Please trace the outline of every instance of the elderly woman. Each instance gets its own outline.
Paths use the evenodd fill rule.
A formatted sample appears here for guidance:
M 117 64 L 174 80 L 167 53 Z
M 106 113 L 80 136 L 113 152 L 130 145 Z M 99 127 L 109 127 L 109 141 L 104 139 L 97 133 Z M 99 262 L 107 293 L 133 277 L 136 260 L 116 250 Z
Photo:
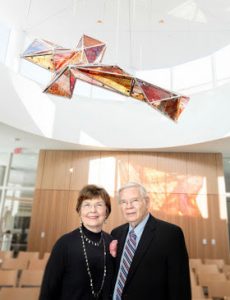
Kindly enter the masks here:
M 71 232 L 64 235 L 57 241 L 53 249 L 45 271 L 39 300 L 94 300 L 92 299 L 108 300 L 110 291 L 113 274 L 113 259 L 109 252 L 109 245 L 112 239 L 110 235 L 102 231 L 103 224 L 108 217 L 111 211 L 111 207 L 110 198 L 106 190 L 95 185 L 86 185 L 80 192 L 77 201 L 76 209 L 79 214 L 81 221 L 80 227 Z

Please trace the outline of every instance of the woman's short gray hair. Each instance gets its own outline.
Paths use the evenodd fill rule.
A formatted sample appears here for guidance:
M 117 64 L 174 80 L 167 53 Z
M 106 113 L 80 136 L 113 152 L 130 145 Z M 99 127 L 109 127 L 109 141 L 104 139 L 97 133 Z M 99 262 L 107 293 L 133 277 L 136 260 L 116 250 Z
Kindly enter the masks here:
M 130 188 L 138 188 L 141 196 L 144 198 L 148 197 L 148 193 L 146 189 L 142 184 L 135 182 L 128 182 L 128 183 L 120 187 L 117 193 L 117 198 L 119 202 L 120 198 L 120 193 L 124 190 Z

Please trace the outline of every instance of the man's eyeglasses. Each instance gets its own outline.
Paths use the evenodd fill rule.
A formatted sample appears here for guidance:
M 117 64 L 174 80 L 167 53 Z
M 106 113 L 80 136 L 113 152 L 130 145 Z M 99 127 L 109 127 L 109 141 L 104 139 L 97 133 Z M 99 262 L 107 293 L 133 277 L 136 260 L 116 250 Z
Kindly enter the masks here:
M 127 206 L 129 205 L 134 206 L 138 206 L 139 204 L 143 199 L 144 198 L 133 198 L 135 199 L 127 200 L 121 199 L 119 202 L 120 205 L 123 206 Z

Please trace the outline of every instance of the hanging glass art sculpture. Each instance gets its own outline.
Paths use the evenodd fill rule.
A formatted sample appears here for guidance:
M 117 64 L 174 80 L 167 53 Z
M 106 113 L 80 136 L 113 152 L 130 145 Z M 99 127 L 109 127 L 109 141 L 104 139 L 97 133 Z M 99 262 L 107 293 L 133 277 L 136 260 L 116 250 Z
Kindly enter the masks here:
M 101 63 L 106 47 L 105 43 L 83 34 L 76 48 L 72 50 L 60 46 L 44 40 L 35 40 L 25 51 L 21 57 L 33 63 L 51 71 L 53 73 L 52 80 L 45 89 L 44 92 L 64 97 L 71 98 L 74 90 L 75 84 L 77 79 L 109 90 L 145 102 L 155 109 L 159 111 L 175 121 L 177 121 L 180 115 L 188 103 L 189 98 L 164 89 L 137 78 L 127 73 L 118 66 L 114 65 L 103 65 Z

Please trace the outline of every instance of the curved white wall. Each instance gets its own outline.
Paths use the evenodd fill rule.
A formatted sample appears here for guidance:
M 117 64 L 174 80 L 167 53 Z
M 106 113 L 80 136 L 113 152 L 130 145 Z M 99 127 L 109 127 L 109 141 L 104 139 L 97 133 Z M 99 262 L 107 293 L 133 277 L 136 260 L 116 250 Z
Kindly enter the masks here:
M 0 6 L 0 20 L 6 21 L 11 29 L 4 64 L 0 66 L 1 81 L 0 122 L 37 135 L 78 145 L 120 149 L 159 149 L 206 142 L 230 136 L 229 108 L 230 76 L 230 69 L 228 65 L 230 54 L 229 25 L 229 0 L 223 0 L 220 7 L 216 0 L 211 2 L 172 0 L 154 1 L 144 1 L 112 0 L 108 2 L 93 1 L 51 0 L 48 4 L 43 0 L 24 0 L 18 5 L 12 0 Z M 28 43 L 35 38 L 44 38 L 67 47 L 75 46 L 79 38 L 84 32 L 107 43 L 107 50 L 103 63 L 108 64 L 118 64 L 128 72 L 152 83 L 189 96 L 192 99 L 176 124 L 144 103 L 99 89 L 77 81 L 72 101 L 42 93 L 51 76 L 45 71 L 19 58 Z
M 206 92 L 193 95 L 186 109 L 182 115 L 178 123 L 174 123 L 146 104 L 132 99 L 123 97 L 120 101 L 109 100 L 110 92 L 107 92 L 108 100 L 102 99 L 86 98 L 76 95 L 70 100 L 42 93 L 42 87 L 33 81 L 11 71 L 6 66 L 0 65 L 0 72 L 3 76 L 0 83 L 2 102 L 0 113 L 0 118 L 2 122 L 22 130 L 38 135 L 76 144 L 116 148 L 136 149 L 141 148 L 162 148 L 193 144 L 230 136 L 229 105 L 230 83 Z

